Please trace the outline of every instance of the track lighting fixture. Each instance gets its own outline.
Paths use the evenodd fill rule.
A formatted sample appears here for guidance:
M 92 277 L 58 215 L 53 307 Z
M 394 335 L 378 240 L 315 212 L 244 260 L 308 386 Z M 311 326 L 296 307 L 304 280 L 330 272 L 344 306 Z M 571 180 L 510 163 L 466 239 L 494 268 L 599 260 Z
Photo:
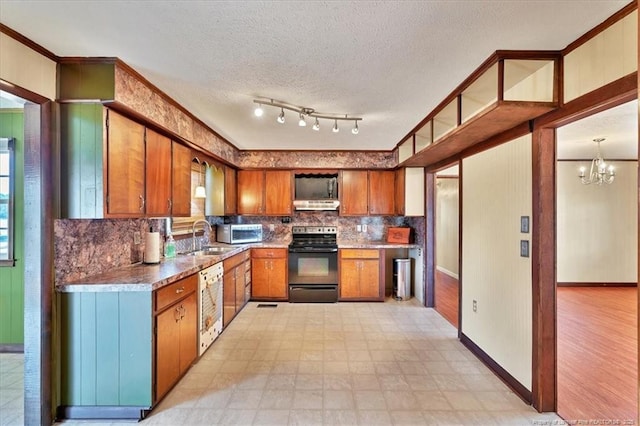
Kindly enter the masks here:
M 312 128 L 315 131 L 320 131 L 320 125 L 319 119 L 334 120 L 334 125 L 331 130 L 335 133 L 339 132 L 338 120 L 351 121 L 355 121 L 354 126 L 351 132 L 355 135 L 359 133 L 358 121 L 363 119 L 360 117 L 351 117 L 346 114 L 321 113 L 317 112 L 312 108 L 298 106 L 279 101 L 272 99 L 260 98 L 262 99 L 254 99 L 254 103 L 258 105 L 254 111 L 254 113 L 257 117 L 261 117 L 264 113 L 263 106 L 270 106 L 280 108 L 281 112 L 277 117 L 277 122 L 281 124 L 285 123 L 284 109 L 293 111 L 299 114 L 298 126 L 303 127 L 307 126 L 306 117 L 310 117 L 315 119 Z

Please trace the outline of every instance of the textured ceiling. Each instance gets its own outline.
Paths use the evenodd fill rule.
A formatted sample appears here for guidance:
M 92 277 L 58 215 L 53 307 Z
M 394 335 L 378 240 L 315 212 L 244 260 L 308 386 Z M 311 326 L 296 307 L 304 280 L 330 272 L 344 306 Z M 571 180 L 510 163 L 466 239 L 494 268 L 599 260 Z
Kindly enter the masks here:
M 240 149 L 264 149 L 389 150 L 495 50 L 510 49 L 559 50 L 626 5 L 628 1 L 605 0 L 537 1 L 243 1 L 17 1 L 0 0 L 0 22 L 60 56 L 118 56 Z M 277 108 L 266 108 L 263 118 L 252 117 L 255 97 L 271 98 L 329 113 L 347 114 L 362 117 L 359 135 L 352 135 L 345 121 L 339 134 L 330 132 L 331 122 L 321 121 L 321 132 L 298 127 L 292 112 L 284 125 L 276 124 Z

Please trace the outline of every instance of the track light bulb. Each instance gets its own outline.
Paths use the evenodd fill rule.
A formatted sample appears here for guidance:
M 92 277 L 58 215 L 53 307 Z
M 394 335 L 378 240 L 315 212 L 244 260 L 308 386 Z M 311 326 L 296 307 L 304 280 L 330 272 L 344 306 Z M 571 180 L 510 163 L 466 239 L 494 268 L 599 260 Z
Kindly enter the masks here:
M 260 117 L 263 116 L 264 110 L 262 108 L 261 104 L 258 104 L 258 107 L 255 108 L 254 113 L 256 117 Z
M 319 121 L 317 117 L 316 116 L 315 122 L 312 128 L 313 130 L 318 131 L 320 130 Z
M 285 122 L 284 110 L 285 109 L 281 108 L 281 112 L 277 118 L 277 122 L 281 124 L 284 124 Z
M 335 121 L 334 127 L 333 125 L 332 131 L 335 133 L 339 132 L 338 124 L 337 122 L 337 118 Z
M 302 113 L 300 113 L 300 119 L 298 123 L 298 124 L 300 127 L 304 127 L 306 126 L 306 122 Z
M 359 132 L 358 123 L 356 119 L 355 124 L 355 125 L 353 129 L 352 130 L 352 134 L 358 134 Z

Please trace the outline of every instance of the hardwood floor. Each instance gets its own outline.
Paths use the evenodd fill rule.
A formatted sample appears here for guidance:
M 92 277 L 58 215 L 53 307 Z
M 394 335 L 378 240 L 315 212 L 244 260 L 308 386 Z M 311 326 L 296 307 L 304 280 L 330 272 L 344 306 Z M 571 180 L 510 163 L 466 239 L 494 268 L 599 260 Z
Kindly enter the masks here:
M 638 395 L 637 390 L 638 378 L 637 359 L 637 288 L 557 288 L 557 317 L 558 341 L 557 350 L 558 414 L 567 421 L 608 420 L 621 421 L 613 424 L 636 424 Z
M 435 274 L 435 310 L 439 313 L 456 328 L 458 328 L 459 294 L 459 284 L 458 280 L 436 269 Z

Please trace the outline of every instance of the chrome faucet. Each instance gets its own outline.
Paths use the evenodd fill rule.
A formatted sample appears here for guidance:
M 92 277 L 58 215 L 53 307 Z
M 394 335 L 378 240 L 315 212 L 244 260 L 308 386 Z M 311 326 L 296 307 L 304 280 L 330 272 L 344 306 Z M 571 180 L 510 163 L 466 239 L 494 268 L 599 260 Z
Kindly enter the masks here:
M 207 221 L 203 219 L 198 219 L 193 223 L 192 228 L 192 251 L 195 252 L 196 250 L 196 235 L 195 237 L 196 229 L 196 225 L 200 223 L 206 224 L 208 228 L 210 233 L 212 232 L 212 228 L 208 221 Z M 203 226 L 203 230 L 204 232 L 204 228 Z

